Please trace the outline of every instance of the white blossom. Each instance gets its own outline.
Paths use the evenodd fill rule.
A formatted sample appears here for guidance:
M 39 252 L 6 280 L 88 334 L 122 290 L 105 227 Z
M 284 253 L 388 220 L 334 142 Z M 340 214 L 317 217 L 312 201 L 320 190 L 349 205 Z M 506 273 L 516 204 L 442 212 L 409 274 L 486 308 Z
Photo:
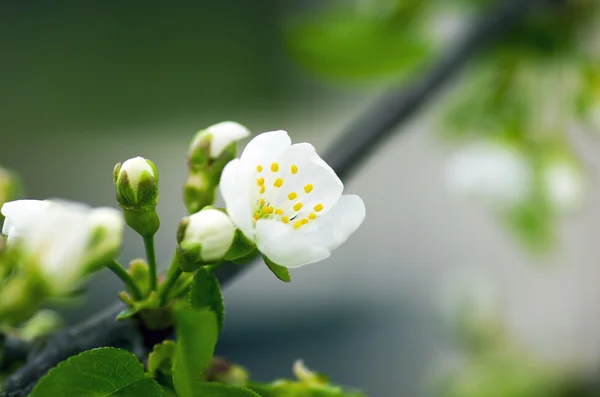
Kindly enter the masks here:
M 515 148 L 500 143 L 490 142 L 477 142 L 462 148 L 451 158 L 447 170 L 447 180 L 450 188 L 459 193 L 479 198 L 500 206 L 510 206 L 515 205 L 524 200 L 530 193 L 532 182 L 532 168 L 523 154 Z
M 342 195 L 343 184 L 329 165 L 319 157 L 313 146 L 307 143 L 292 144 L 286 131 L 273 131 L 258 135 L 248 144 L 240 158 L 229 162 L 223 171 L 220 184 L 221 192 L 231 219 L 247 238 L 255 243 L 260 252 L 275 263 L 287 267 L 297 267 L 327 258 L 333 250 L 346 241 L 358 229 L 365 217 L 365 207 L 363 201 L 356 195 Z
M 583 178 L 579 170 L 573 165 L 565 161 L 557 161 L 548 165 L 543 171 L 543 175 L 547 196 L 551 204 L 560 211 L 568 211 L 573 209 L 580 205 L 583 199 L 584 195 L 585 186 Z
M 54 291 L 64 292 L 74 288 L 76 283 L 89 271 L 88 266 L 101 258 L 106 258 L 116 254 L 121 244 L 124 222 L 120 213 L 113 209 L 107 208 L 92 209 L 82 204 L 66 201 L 17 200 L 4 204 L 0 210 L 6 218 L 2 230 L 8 237 L 9 248 L 14 247 L 20 251 L 21 267 L 27 267 L 29 271 L 37 270 Z

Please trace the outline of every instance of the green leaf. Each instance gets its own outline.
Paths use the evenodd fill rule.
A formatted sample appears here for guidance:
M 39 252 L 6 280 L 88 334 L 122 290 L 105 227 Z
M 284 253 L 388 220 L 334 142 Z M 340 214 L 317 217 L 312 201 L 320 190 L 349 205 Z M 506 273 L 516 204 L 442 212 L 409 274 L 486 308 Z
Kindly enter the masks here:
M 388 14 L 360 12 L 347 7 L 343 7 L 324 11 L 319 14 L 301 18 L 288 24 L 286 41 L 295 59 L 306 67 L 326 76 L 345 80 L 360 79 L 377 79 L 404 78 L 424 65 L 433 49 L 425 34 L 419 31 L 419 25 L 411 22 L 413 11 L 397 10 Z M 415 1 L 407 3 L 421 3 Z
M 224 305 L 220 287 L 218 280 L 211 269 L 206 267 L 201 268 L 195 273 L 192 285 L 190 291 L 190 302 L 193 309 L 203 309 L 207 308 L 213 311 L 217 319 L 218 329 L 220 333 L 224 320 Z
M 242 232 L 238 229 L 235 234 L 234 240 L 232 243 L 231 247 L 224 257 L 226 261 L 240 260 L 252 254 L 256 249 L 255 244 L 244 236 Z
M 62 362 L 41 379 L 28 397 L 54 397 L 58 396 L 99 397 L 163 397 L 164 393 L 158 384 L 144 373 L 144 368 L 137 358 L 131 353 L 124 350 L 112 348 L 100 348 L 84 352 L 67 360 Z
M 192 394 L 181 396 L 184 397 L 262 397 L 250 389 L 228 386 L 218 383 L 203 383 L 197 385 Z
M 282 380 L 271 384 L 262 384 L 254 383 L 247 386 L 250 389 L 256 393 L 261 397 L 364 397 L 364 394 L 360 392 L 345 391 L 337 387 L 316 387 L 303 384 L 298 382 L 294 382 L 285 380 Z
M 176 342 L 168 340 L 155 345 L 152 352 L 149 354 L 147 368 L 150 375 L 162 384 L 171 386 L 173 385 L 172 378 L 172 373 L 173 361 L 176 350 Z
M 285 282 L 291 282 L 291 276 L 288 269 L 287 268 L 274 263 L 270 259 L 263 255 L 264 262 L 273 273 L 276 277 Z
M 182 397 L 192 397 L 202 381 L 202 374 L 212 358 L 218 335 L 218 330 L 216 316 L 212 311 L 206 309 L 202 310 L 197 310 L 186 304 L 179 304 L 174 307 L 176 322 L 175 326 L 177 338 L 177 344 L 173 369 L 173 380 L 176 391 Z

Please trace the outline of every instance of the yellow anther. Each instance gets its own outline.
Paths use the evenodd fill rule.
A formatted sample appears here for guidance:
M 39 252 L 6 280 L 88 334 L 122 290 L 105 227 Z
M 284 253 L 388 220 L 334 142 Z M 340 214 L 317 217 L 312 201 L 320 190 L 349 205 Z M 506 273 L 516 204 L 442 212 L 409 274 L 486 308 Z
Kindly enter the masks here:
M 304 205 L 300 202 L 296 203 L 293 207 L 293 208 L 295 211 L 299 211 L 303 206 Z
M 289 218 L 286 216 L 285 216 L 281 218 L 281 221 L 285 224 L 287 224 L 289 222 Z
M 258 178 L 256 181 L 257 185 L 259 186 L 263 186 L 265 181 L 265 179 L 261 177 L 262 178 Z
M 262 172 L 263 168 L 261 165 L 257 165 L 256 170 L 258 172 Z
M 301 220 L 303 224 L 307 224 L 309 223 L 309 219 L 305 218 L 304 218 Z
M 262 187 L 261 185 L 260 192 L 262 194 L 266 191 L 266 187 L 263 185 Z
M 312 184 L 308 184 L 304 186 L 304 190 L 306 193 L 310 193 L 313 189 L 313 185 Z
M 319 212 L 324 209 L 323 204 L 318 204 L 314 206 L 314 211 Z
M 298 172 L 298 168 L 297 165 L 293 164 L 292 166 L 291 164 L 291 172 L 292 174 L 296 174 Z
M 256 221 L 260 218 L 260 214 L 258 213 L 256 213 L 253 218 L 254 218 L 255 222 Z
M 310 213 L 308 217 L 311 220 L 313 220 L 317 218 L 317 215 L 314 213 Z
M 262 197 L 259 201 L 259 206 L 262 207 L 265 203 L 265 201 Z
M 297 194 L 296 192 L 292 192 L 288 194 L 288 198 L 289 200 L 293 200 L 297 198 Z
M 283 184 L 283 179 L 281 178 L 277 178 L 274 182 L 274 184 L 273 184 L 275 187 L 280 188 Z
M 269 214 L 269 206 L 265 206 L 261 209 L 261 213 L 265 215 Z
M 275 162 L 271 164 L 271 171 L 273 172 L 277 172 L 279 169 L 279 164 L 276 162 Z
M 281 209 L 276 209 L 275 212 L 277 215 L 281 215 L 285 212 Z
M 268 207 L 268 212 L 269 214 L 273 214 L 275 210 L 275 208 L 271 206 Z
M 299 220 L 293 223 L 295 224 L 293 225 L 295 229 L 297 229 L 304 225 L 305 223 L 304 224 L 303 220 Z

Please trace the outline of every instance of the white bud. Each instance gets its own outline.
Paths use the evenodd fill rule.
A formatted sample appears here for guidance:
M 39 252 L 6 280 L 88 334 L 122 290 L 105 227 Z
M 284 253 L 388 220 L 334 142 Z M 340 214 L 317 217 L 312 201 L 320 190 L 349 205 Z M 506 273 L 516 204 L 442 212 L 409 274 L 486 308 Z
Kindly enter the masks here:
M 235 235 L 235 227 L 228 215 L 219 210 L 209 208 L 188 216 L 182 221 L 179 236 L 179 248 L 185 260 L 190 264 L 204 263 L 222 260 L 225 255 L 231 246 Z
M 117 199 L 120 205 L 124 208 L 128 208 L 137 209 L 145 207 L 155 207 L 158 200 L 158 174 L 154 164 L 150 161 L 141 157 L 135 157 L 115 166 L 114 173 L 114 181 L 117 192 Z
M 190 156 L 192 156 L 194 151 L 203 146 L 205 142 L 209 142 L 209 157 L 213 159 L 217 159 L 229 145 L 247 137 L 250 135 L 250 131 L 245 127 L 237 122 L 225 121 L 210 126 L 197 134 L 190 145 Z

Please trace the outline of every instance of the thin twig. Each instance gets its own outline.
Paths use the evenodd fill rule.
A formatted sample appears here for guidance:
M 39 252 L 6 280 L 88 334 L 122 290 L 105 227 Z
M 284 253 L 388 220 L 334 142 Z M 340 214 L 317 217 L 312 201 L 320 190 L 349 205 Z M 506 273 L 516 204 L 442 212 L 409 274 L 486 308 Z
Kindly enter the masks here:
M 480 49 L 507 32 L 536 6 L 545 3 L 549 3 L 556 0 L 511 0 L 502 2 L 472 27 L 462 40 L 441 57 L 440 61 L 421 79 L 403 89 L 393 89 L 383 94 L 341 134 L 324 157 L 341 178 L 345 179 L 361 165 L 400 125 L 408 120 L 475 56 Z M 4 381 L 4 392 L 0 397 L 25 397 L 40 377 L 59 362 L 88 349 L 104 346 L 120 346 L 133 351 L 144 350 L 144 336 L 133 322 L 118 322 L 114 319 L 124 306 L 120 303 L 112 306 L 83 323 L 58 334 L 41 352 Z M 225 285 L 247 267 L 228 264 L 219 269 L 219 279 Z

